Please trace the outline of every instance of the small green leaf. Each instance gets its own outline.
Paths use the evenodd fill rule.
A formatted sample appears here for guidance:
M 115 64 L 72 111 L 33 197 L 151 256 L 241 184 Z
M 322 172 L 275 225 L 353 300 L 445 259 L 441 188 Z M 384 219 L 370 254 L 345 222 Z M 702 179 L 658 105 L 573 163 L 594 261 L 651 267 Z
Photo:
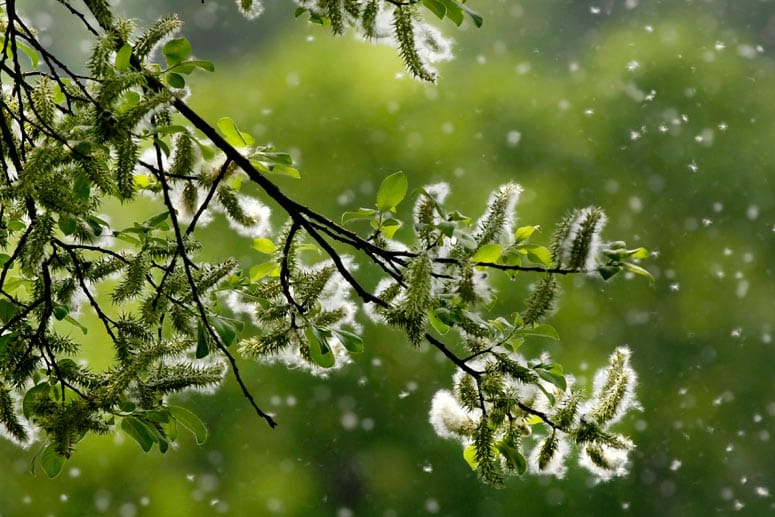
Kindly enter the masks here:
M 145 422 L 133 416 L 126 416 L 122 418 L 121 429 L 138 443 L 145 452 L 150 450 L 154 443 L 153 432 Z
M 408 181 L 406 175 L 400 171 L 386 177 L 382 182 L 377 192 L 376 206 L 379 211 L 395 211 L 395 207 L 403 200 L 406 195 L 408 187 Z
M 552 263 L 552 257 L 551 253 L 548 248 L 543 246 L 533 245 L 528 245 L 523 247 L 526 252 L 528 257 L 532 262 L 540 264 L 547 267 L 551 267 Z
M 434 314 L 441 322 L 450 327 L 460 323 L 462 320 L 460 316 L 456 313 L 446 308 L 441 307 L 434 310 Z
M 256 238 L 253 242 L 252 248 L 262 253 L 270 255 L 275 253 L 276 249 L 275 245 L 270 239 L 264 238 Z
M 128 70 L 130 64 L 130 60 L 132 51 L 132 47 L 128 44 L 124 44 L 117 52 L 115 58 L 114 65 L 116 69 L 123 72 Z
M 645 259 L 649 257 L 650 256 L 650 252 L 645 247 L 641 247 L 633 250 L 630 250 L 630 257 L 634 259 Z
M 498 441 L 496 444 L 497 449 L 505 459 L 510 468 L 515 471 L 520 475 L 524 474 L 527 468 L 527 462 L 523 455 L 515 448 L 508 445 L 502 441 Z
M 391 218 L 382 222 L 380 226 L 380 231 L 384 234 L 386 238 L 391 239 L 395 234 L 401 227 L 402 225 L 401 221 Z
M 268 275 L 273 276 L 278 276 L 273 274 L 275 270 L 279 271 L 279 267 L 275 261 L 271 261 L 262 264 L 256 265 L 250 268 L 249 273 L 251 282 L 255 282 Z
M 473 10 L 464 4 L 460 4 L 461 8 L 470 16 L 473 21 L 476 27 L 481 27 L 483 23 L 483 17 Z
M 626 270 L 640 276 L 644 276 L 653 284 L 655 280 L 652 274 L 645 269 L 639 266 L 632 263 L 627 262 L 623 262 L 622 265 Z
M 195 353 L 195 358 L 200 359 L 206 357 L 210 353 L 209 346 L 209 337 L 204 326 L 200 320 L 197 327 L 197 347 Z
M 471 259 L 473 262 L 488 263 L 495 263 L 501 256 L 503 249 L 500 244 L 483 244 L 474 254 Z
M 144 221 L 143 224 L 149 227 L 158 227 L 169 218 L 169 211 L 165 211 L 154 216 Z
M 60 215 L 58 221 L 58 225 L 63 234 L 68 235 L 72 235 L 76 231 L 77 227 L 77 221 L 71 217 L 64 215 Z
M 181 37 L 180 38 L 176 38 L 169 41 L 165 44 L 162 51 L 167 63 L 167 65 L 171 67 L 180 63 L 187 59 L 192 53 L 192 47 L 188 39 Z
M 170 72 L 165 75 L 166 80 L 169 85 L 174 88 L 180 89 L 185 88 L 185 80 L 183 76 L 178 73 Z
M 356 211 L 346 211 L 342 216 L 342 224 L 345 224 L 351 221 L 369 219 L 373 217 L 377 210 L 366 208 L 360 208 Z
M 146 175 L 140 174 L 134 176 L 134 183 L 136 187 L 142 189 L 148 187 L 151 183 L 151 179 Z
M 564 391 L 567 389 L 567 382 L 564 375 L 556 373 L 554 370 L 547 370 L 540 368 L 535 369 L 536 374 L 544 380 L 556 386 Z
M 611 266 L 603 266 L 598 269 L 598 272 L 604 280 L 608 280 L 623 270 L 622 265 L 613 265 Z
M 201 445 L 205 443 L 208 435 L 207 428 L 199 417 L 189 410 L 183 407 L 171 405 L 168 408 L 175 421 L 190 431 L 195 436 L 197 444 Z
M 335 358 L 328 342 L 327 332 L 312 325 L 309 328 L 310 332 L 307 332 L 310 352 L 310 357 L 314 363 L 323 368 L 329 368 L 335 365 Z
M 23 221 L 17 219 L 10 221 L 8 224 L 8 229 L 12 232 L 16 232 L 24 230 L 27 226 Z
M 552 406 L 556 403 L 556 399 L 554 395 L 547 390 L 543 385 L 539 383 L 535 383 L 535 387 L 536 385 L 543 393 L 547 398 Z
M 443 19 L 446 13 L 446 8 L 443 3 L 438 0 L 422 0 L 424 5 L 440 19 Z
M 60 304 L 55 304 L 52 309 L 52 312 L 55 318 L 60 321 L 64 319 L 68 315 L 69 311 L 66 305 Z
M 478 466 L 478 462 L 476 458 L 477 452 L 477 448 L 473 443 L 464 448 L 463 455 L 465 460 L 471 469 L 475 471 Z
M 233 120 L 229 117 L 222 117 L 215 123 L 218 129 L 229 144 L 235 147 L 244 147 L 253 145 L 255 143 L 253 138 L 249 135 L 240 131 Z
M 211 318 L 211 324 L 225 346 L 228 347 L 233 344 L 237 336 L 237 331 L 234 325 L 230 322 L 218 316 Z
M 39 402 L 51 400 L 51 385 L 46 381 L 38 384 L 29 390 L 26 393 L 22 402 L 22 408 L 25 418 L 29 419 L 33 416 L 35 407 Z
M 548 324 L 543 323 L 539 323 L 534 325 L 522 328 L 516 331 L 516 334 L 521 336 L 532 335 L 550 338 L 550 339 L 559 340 L 560 338 L 555 328 Z
M 299 170 L 293 167 L 281 164 L 275 164 L 267 168 L 269 174 L 290 177 L 296 179 L 301 179 L 301 174 Z
M 364 351 L 364 344 L 362 338 L 356 334 L 342 330 L 332 330 L 332 332 L 350 353 L 360 353 Z
M 540 229 L 540 226 L 524 226 L 520 227 L 516 230 L 514 234 L 515 240 L 517 244 L 530 238 L 534 232 Z
M 436 311 L 432 310 L 428 310 L 428 320 L 433 328 L 440 334 L 444 335 L 450 330 L 450 326 L 445 323 L 439 319 L 436 315 Z
M 452 0 L 438 0 L 443 3 L 446 8 L 446 15 L 455 25 L 460 26 L 464 19 L 464 12 L 460 5 L 456 1 Z
M 88 333 L 88 328 L 83 325 L 72 317 L 72 316 L 67 315 L 63 320 L 67 322 L 74 326 L 78 327 L 84 336 Z
M 49 478 L 54 478 L 60 474 L 64 465 L 66 458 L 57 452 L 53 442 L 45 447 L 40 456 L 40 465 Z

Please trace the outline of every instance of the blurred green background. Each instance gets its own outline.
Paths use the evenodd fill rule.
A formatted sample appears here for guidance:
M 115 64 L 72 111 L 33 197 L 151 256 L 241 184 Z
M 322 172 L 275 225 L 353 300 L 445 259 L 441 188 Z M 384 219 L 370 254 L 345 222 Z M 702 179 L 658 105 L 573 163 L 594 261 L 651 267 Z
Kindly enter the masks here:
M 574 462 L 565 480 L 532 476 L 511 480 L 502 491 L 481 485 L 462 458 L 460 445 L 437 438 L 426 419 L 433 392 L 449 385 L 452 367 L 430 350 L 413 351 L 399 333 L 366 325 L 367 350 L 345 369 L 324 380 L 279 367 L 242 362 L 242 370 L 258 400 L 277 414 L 280 427 L 270 431 L 250 410 L 231 378 L 217 394 L 184 397 L 210 425 L 210 440 L 199 448 L 187 435 L 177 450 L 144 455 L 136 444 L 119 436 L 86 439 L 57 480 L 29 473 L 34 452 L 0 441 L 0 515 L 21 515 L 401 515 L 688 515 L 723 514 L 762 515 L 774 513 L 775 453 L 772 432 L 775 413 L 773 318 L 774 286 L 770 255 L 775 249 L 775 189 L 772 184 L 775 143 L 775 2 L 759 0 L 647 1 L 498 0 L 470 2 L 485 18 L 484 28 L 441 26 L 455 41 L 456 60 L 442 65 L 439 85 L 423 85 L 407 77 L 393 49 L 331 36 L 328 30 L 293 18 L 294 3 L 267 0 L 267 12 L 254 23 L 241 20 L 232 1 L 117 1 L 118 9 L 145 21 L 165 12 L 180 11 L 198 57 L 215 61 L 217 72 L 194 77 L 190 102 L 212 120 L 229 115 L 259 140 L 293 152 L 302 169 L 303 181 L 280 181 L 286 191 L 335 219 L 344 210 L 370 204 L 380 178 L 398 169 L 406 171 L 413 187 L 445 179 L 452 184 L 451 204 L 477 217 L 491 188 L 511 179 L 525 187 L 518 208 L 519 223 L 550 227 L 569 208 L 597 204 L 610 215 L 605 235 L 659 252 L 647 265 L 658 279 L 653 287 L 643 280 L 564 279 L 561 307 L 553 322 L 564 340 L 546 344 L 555 358 L 584 381 L 617 345 L 629 344 L 640 379 L 639 394 L 644 410 L 618 426 L 637 442 L 630 476 L 595 486 Z M 84 34 L 66 24 L 66 12 L 54 0 L 27 0 L 21 3 L 49 45 L 79 63 L 88 47 Z M 228 237 L 217 224 L 201 237 L 211 244 L 212 259 L 224 251 L 250 262 L 258 260 L 244 239 Z M 528 275 L 502 291 L 496 308 L 508 312 L 520 309 Z M 543 342 L 524 352 L 540 354 Z

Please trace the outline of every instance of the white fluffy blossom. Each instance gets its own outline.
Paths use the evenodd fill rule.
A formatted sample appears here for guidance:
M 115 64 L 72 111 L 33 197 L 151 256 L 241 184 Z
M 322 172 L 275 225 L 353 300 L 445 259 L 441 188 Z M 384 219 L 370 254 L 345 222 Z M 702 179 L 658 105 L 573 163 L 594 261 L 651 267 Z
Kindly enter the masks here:
M 476 425 L 471 413 L 462 407 L 453 394 L 447 390 L 439 390 L 433 397 L 429 414 L 429 420 L 437 435 L 444 438 L 457 439 L 462 439 L 472 431 Z

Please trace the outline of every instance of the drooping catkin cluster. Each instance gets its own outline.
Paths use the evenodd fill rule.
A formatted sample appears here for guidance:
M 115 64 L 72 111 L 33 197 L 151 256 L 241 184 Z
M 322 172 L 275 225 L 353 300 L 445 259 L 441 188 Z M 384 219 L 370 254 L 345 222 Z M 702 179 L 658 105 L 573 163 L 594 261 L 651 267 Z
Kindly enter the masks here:
M 561 382 L 559 373 L 548 374 L 555 367 L 545 355 L 539 360 L 526 361 L 521 355 L 512 352 L 468 364 L 484 373 L 476 388 L 470 377 L 461 371 L 454 376 L 454 391 L 441 390 L 434 395 L 429 417 L 438 436 L 458 440 L 464 447 L 464 456 L 485 482 L 500 486 L 504 476 L 521 474 L 526 471 L 563 477 L 567 470 L 567 460 L 575 444 L 579 451 L 579 464 L 588 470 L 600 481 L 627 473 L 628 454 L 635 446 L 627 436 L 611 432 L 608 428 L 630 410 L 639 408 L 634 395 L 635 378 L 629 363 L 629 350 L 621 346 L 612 354 L 607 367 L 599 370 L 596 376 L 606 381 L 597 381 L 593 397 L 586 401 L 571 380 Z M 607 386 L 615 387 L 612 391 L 604 391 Z
M 554 260 L 558 267 L 576 271 L 593 271 L 602 246 L 600 235 L 606 222 L 605 213 L 599 207 L 590 207 L 582 209 L 577 209 L 563 219 L 554 234 L 551 249 Z
M 297 0 L 299 7 L 297 15 L 307 11 L 314 22 L 330 24 L 332 32 L 337 35 L 343 34 L 349 27 L 369 40 L 388 43 L 396 48 L 406 68 L 413 77 L 429 82 L 434 82 L 438 76 L 433 64 L 450 60 L 452 56 L 450 42 L 442 36 L 439 31 L 422 20 L 420 16 L 418 2 L 388 2 L 384 0 Z M 237 0 L 242 4 L 256 4 L 251 0 Z

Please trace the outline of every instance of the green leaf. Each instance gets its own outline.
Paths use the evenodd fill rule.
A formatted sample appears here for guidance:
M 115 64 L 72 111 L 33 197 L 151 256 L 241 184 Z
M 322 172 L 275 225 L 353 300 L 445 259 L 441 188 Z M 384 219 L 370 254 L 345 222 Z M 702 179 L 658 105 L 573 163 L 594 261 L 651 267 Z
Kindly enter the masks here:
M 126 416 L 122 418 L 121 429 L 138 443 L 145 452 L 149 452 L 154 442 L 154 433 L 145 422 L 133 416 Z
M 4 298 L 0 300 L 0 319 L 4 323 L 8 323 L 19 311 L 19 307 L 14 303 L 10 302 Z
M 35 407 L 39 402 L 46 401 L 51 399 L 51 385 L 47 382 L 42 382 L 27 391 L 22 402 L 22 408 L 25 418 L 29 419 L 33 416 Z
M 212 62 L 203 60 L 187 60 L 170 67 L 167 74 L 172 73 L 188 75 L 198 68 L 210 72 L 214 72 L 215 68 L 214 64 Z
M 45 447 L 40 456 L 40 465 L 49 478 L 53 478 L 59 475 L 63 468 L 66 458 L 57 452 L 55 445 L 52 443 Z
M 117 51 L 114 63 L 115 68 L 120 71 L 127 71 L 129 67 L 132 50 L 132 48 L 129 44 L 125 44 Z
M 310 357 L 315 364 L 324 368 L 329 368 L 335 365 L 335 358 L 328 342 L 327 332 L 312 325 L 309 328 L 310 332 L 307 332 L 310 352 Z
M 169 216 L 169 211 L 165 211 L 154 216 L 144 221 L 142 224 L 151 227 L 159 227 L 162 223 L 166 221 Z
M 53 309 L 52 307 L 52 312 L 55 318 L 60 321 L 64 319 L 69 313 L 68 307 L 62 304 L 54 304 Z
M 556 403 L 556 399 L 554 395 L 547 390 L 546 389 L 543 385 L 539 383 L 535 383 L 535 387 L 536 385 L 543 393 L 547 398 L 552 406 Z
M 379 211 L 387 211 L 385 210 L 395 211 L 396 206 L 403 200 L 406 195 L 408 187 L 408 181 L 406 175 L 400 171 L 386 177 L 382 182 L 377 192 L 376 202 L 376 206 Z
M 603 266 L 598 269 L 598 272 L 604 280 L 608 280 L 623 270 L 622 265 L 612 265 L 610 266 Z
M 549 249 L 543 246 L 535 245 L 527 245 L 522 248 L 526 251 L 528 257 L 532 262 L 540 264 L 547 267 L 551 267 L 552 263 L 552 257 L 551 253 Z
M 58 221 L 58 225 L 63 234 L 68 235 L 72 235 L 76 231 L 77 227 L 77 221 L 71 217 L 64 215 L 60 215 Z
M 540 226 L 524 226 L 520 227 L 516 230 L 514 234 L 515 240 L 517 244 L 530 238 L 534 232 L 540 229 Z
M 527 468 L 527 462 L 523 455 L 515 448 L 508 445 L 502 441 L 498 441 L 496 444 L 497 449 L 505 459 L 510 468 L 516 471 L 520 475 L 524 474 Z
M 170 72 L 165 75 L 166 80 L 169 85 L 174 88 L 180 89 L 185 88 L 185 80 L 183 76 L 178 73 Z
M 22 221 L 17 219 L 10 221 L 8 224 L 8 229 L 13 232 L 17 232 L 26 229 L 27 225 Z
M 400 229 L 402 225 L 401 221 L 391 218 L 382 222 L 380 226 L 380 230 L 388 239 L 393 238 L 398 229 Z
M 462 320 L 460 316 L 456 313 L 446 308 L 441 307 L 434 310 L 434 315 L 444 324 L 450 327 L 460 323 Z
M 180 63 L 187 59 L 192 53 L 192 47 L 188 39 L 184 37 L 175 38 L 167 42 L 164 46 L 162 51 L 167 63 L 167 65 L 171 67 Z
M 195 436 L 197 444 L 201 445 L 205 443 L 208 435 L 207 428 L 199 417 L 189 410 L 183 407 L 172 405 L 168 406 L 168 408 L 175 421 L 187 429 Z
M 83 200 L 88 200 L 90 195 L 91 189 L 91 181 L 87 174 L 78 174 L 75 179 L 73 187 L 73 191 Z
M 483 23 L 483 17 L 473 10 L 468 7 L 464 4 L 459 5 L 472 19 L 476 27 L 481 27 Z
M 19 38 L 15 38 L 15 43 L 16 47 L 27 55 L 31 62 L 32 68 L 37 68 L 39 61 L 39 57 L 35 50 L 21 42 Z M 5 38 L 0 36 L 0 46 L 4 46 L 6 49 L 6 56 L 10 59 L 14 58 L 13 54 L 12 45 L 5 45 Z
M 555 369 L 547 370 L 540 368 L 535 369 L 536 374 L 544 380 L 556 386 L 564 391 L 567 389 L 567 382 L 564 376 L 561 372 L 557 373 Z
M 631 258 L 636 259 L 645 259 L 649 257 L 650 256 L 650 252 L 645 247 L 641 247 L 636 249 L 632 250 L 629 251 L 630 255 Z
M 244 147 L 253 145 L 255 143 L 253 138 L 249 135 L 240 131 L 233 120 L 229 117 L 221 117 L 216 123 L 217 128 L 222 134 L 228 143 L 234 147 Z
M 436 315 L 436 311 L 432 310 L 428 310 L 428 320 L 433 328 L 440 334 L 444 335 L 450 330 L 450 326 L 445 323 L 439 319 Z
M 151 183 L 149 176 L 141 174 L 134 176 L 134 183 L 136 187 L 142 189 L 148 187 Z
M 206 357 L 210 353 L 209 344 L 209 337 L 203 324 L 200 320 L 197 327 L 197 347 L 195 353 L 195 358 L 200 359 Z
M 72 325 L 77 327 L 81 331 L 84 336 L 88 333 L 88 328 L 83 325 L 72 317 L 72 316 L 67 315 L 69 316 L 65 316 L 64 320 Z
M 360 353 L 364 351 L 364 344 L 361 337 L 354 333 L 342 330 L 332 330 L 332 332 L 342 344 L 349 353 Z
M 342 225 L 354 220 L 363 220 L 372 218 L 376 214 L 376 210 L 367 208 L 360 208 L 356 211 L 346 211 L 342 216 Z
M 503 251 L 501 244 L 483 244 L 474 254 L 471 259 L 473 262 L 490 263 L 495 263 L 500 257 Z
M 11 258 L 11 255 L 9 255 L 5 253 L 0 253 L 0 267 L 4 266 L 7 261 Z
M 453 0 L 438 0 L 443 3 L 446 9 L 446 16 L 454 23 L 458 26 L 460 26 L 464 19 L 464 12 L 460 5 Z
M 626 270 L 640 276 L 646 277 L 649 281 L 653 284 L 655 280 L 652 274 L 645 269 L 639 266 L 632 263 L 627 262 L 623 262 L 622 265 Z
M 554 327 L 548 324 L 543 323 L 539 323 L 534 325 L 522 328 L 517 330 L 516 334 L 521 336 L 532 335 L 544 337 L 556 340 L 560 339 L 559 335 Z
M 477 452 L 477 448 L 473 443 L 464 448 L 463 457 L 471 469 L 475 471 L 478 466 L 478 462 L 476 458 Z
M 252 248 L 262 253 L 270 255 L 275 253 L 276 249 L 275 245 L 270 239 L 264 238 L 255 238 L 253 242 Z
M 232 323 L 218 316 L 211 318 L 211 324 L 225 346 L 228 347 L 233 344 L 237 336 L 237 330 Z
M 443 19 L 446 13 L 446 8 L 443 3 L 438 0 L 423 0 L 423 4 L 431 11 L 440 19 Z
M 267 168 L 269 174 L 290 177 L 296 179 L 301 179 L 301 174 L 299 170 L 293 167 L 281 164 L 275 164 Z
M 273 273 L 277 270 L 279 273 L 279 267 L 275 261 L 271 261 L 262 264 L 256 265 L 250 268 L 249 273 L 251 282 L 255 282 L 268 275 L 273 276 L 279 276 Z

